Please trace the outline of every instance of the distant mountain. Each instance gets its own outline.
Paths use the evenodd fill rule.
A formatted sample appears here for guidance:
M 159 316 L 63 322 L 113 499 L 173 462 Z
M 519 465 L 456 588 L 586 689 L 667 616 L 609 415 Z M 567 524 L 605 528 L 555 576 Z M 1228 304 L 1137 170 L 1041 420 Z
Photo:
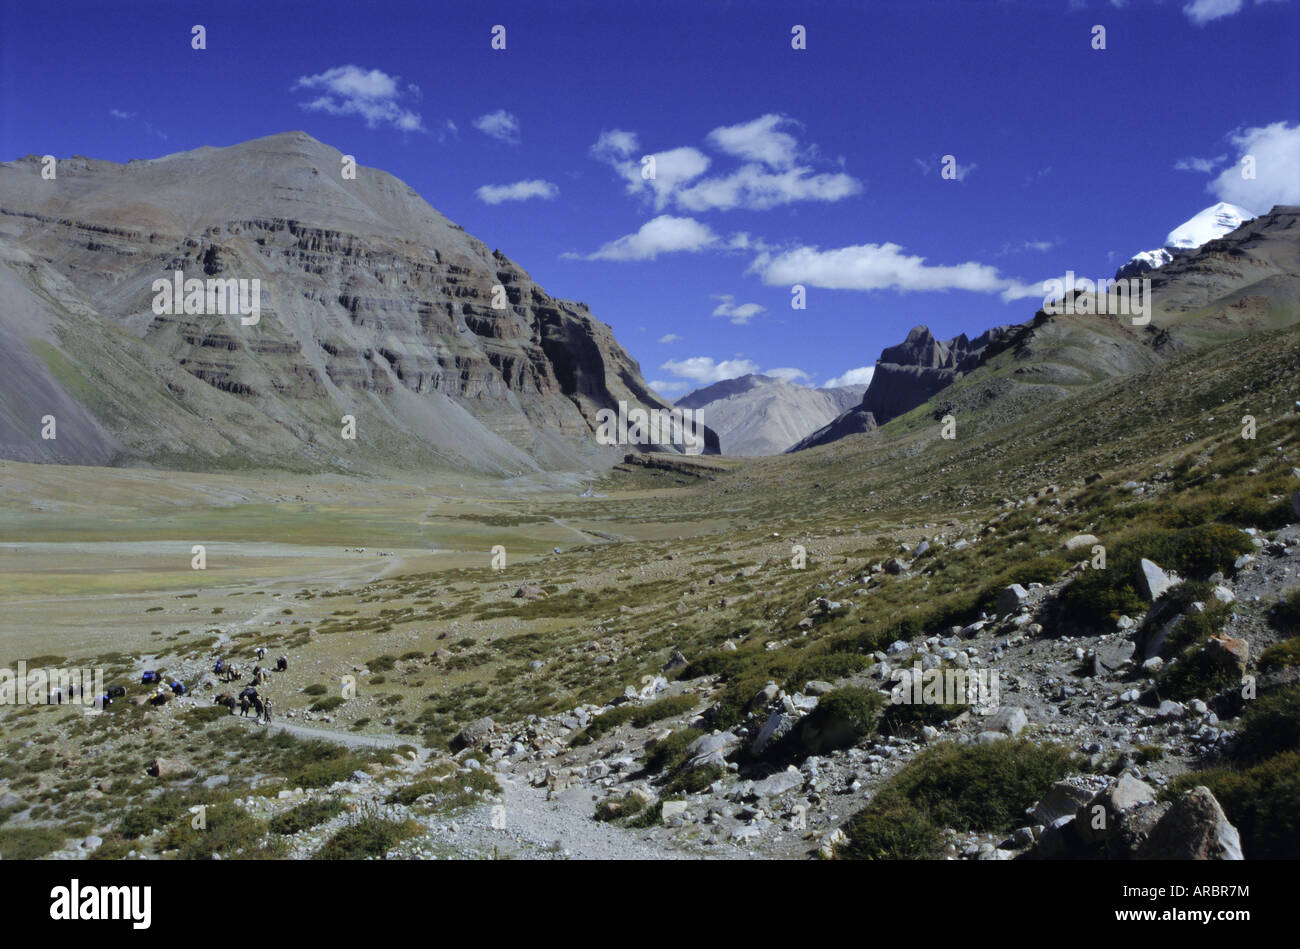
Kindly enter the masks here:
M 1115 279 L 1126 279 L 1144 274 L 1163 266 L 1174 259 L 1200 247 L 1206 243 L 1232 232 L 1246 222 L 1255 218 L 1255 214 L 1241 207 L 1224 202 L 1220 202 L 1201 211 L 1169 233 L 1163 247 L 1136 254 L 1117 271 Z
M 994 329 L 967 344 L 965 355 L 956 341 L 939 344 L 924 327 L 916 327 L 902 345 L 886 349 L 862 404 L 791 449 L 795 451 L 823 445 L 860 432 L 869 432 L 906 411 L 925 406 L 925 414 L 897 421 L 905 427 L 922 427 L 948 412 L 961 419 L 965 430 L 1009 424 L 1041 407 L 1103 382 L 1149 370 L 1182 353 L 1260 332 L 1276 331 L 1300 323 L 1300 207 L 1279 206 L 1193 249 L 1181 249 L 1151 275 L 1149 322 L 1134 323 L 1132 315 L 1107 312 L 1095 301 L 1073 313 L 1049 314 L 1040 310 L 1026 323 Z
M 508 475 L 527 470 L 600 466 L 630 449 L 596 444 L 597 412 L 619 406 L 669 409 L 644 381 L 638 365 L 584 305 L 551 297 L 505 254 L 489 248 L 432 208 L 412 188 L 385 172 L 359 166 L 346 178 L 340 152 L 299 131 L 220 148 L 209 147 L 126 164 L 75 157 L 58 161 L 56 178 L 46 179 L 38 155 L 0 164 L 0 459 L 81 464 L 139 464 L 179 468 L 290 468 L 310 471 L 453 468 Z M 155 312 L 155 280 L 170 280 L 177 270 L 187 279 L 260 281 L 260 317 L 254 324 L 195 305 Z M 42 438 L 42 418 L 57 419 L 57 438 Z M 355 439 L 344 439 L 344 415 L 355 419 Z
M 937 340 L 926 326 L 917 325 L 903 342 L 882 351 L 870 384 L 860 404 L 793 445 L 789 450 L 797 451 L 834 441 L 847 435 L 870 431 L 925 402 L 978 364 L 981 354 L 1008 331 L 1009 327 L 994 327 L 972 340 L 964 334 L 945 341 Z
M 718 434 L 722 453 L 727 455 L 754 456 L 778 454 L 859 402 L 867 387 L 863 384 L 832 388 L 808 388 L 771 376 L 748 374 L 693 391 L 675 402 L 678 407 L 701 411 L 703 423 Z

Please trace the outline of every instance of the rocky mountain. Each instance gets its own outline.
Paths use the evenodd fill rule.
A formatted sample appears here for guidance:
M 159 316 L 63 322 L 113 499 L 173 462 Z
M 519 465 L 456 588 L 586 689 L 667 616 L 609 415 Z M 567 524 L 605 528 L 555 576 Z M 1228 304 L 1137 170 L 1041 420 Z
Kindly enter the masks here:
M 1226 202 L 1220 202 L 1203 210 L 1170 232 L 1163 247 L 1136 254 L 1116 272 L 1116 279 L 1126 279 L 1144 274 L 1163 266 L 1177 257 L 1184 256 L 1208 242 L 1225 236 L 1256 216 L 1253 212 Z
M 934 413 L 954 413 L 982 425 L 996 425 L 1098 383 L 1150 369 L 1183 352 L 1262 331 L 1277 330 L 1300 322 L 1300 207 L 1279 206 L 1223 235 L 1177 256 L 1151 274 L 1150 312 L 1144 317 L 1115 312 L 1118 298 L 1081 294 L 1073 298 L 1076 312 L 1052 315 L 1041 310 L 1027 323 L 993 329 L 970 342 L 963 356 L 960 345 L 938 344 L 922 326 L 913 330 L 905 343 L 885 350 L 862 405 L 790 450 L 804 450 L 873 428 L 928 402 Z
M 1002 326 L 991 329 L 972 340 L 963 334 L 946 341 L 937 341 L 927 327 L 918 324 L 903 342 L 883 350 L 877 362 L 874 375 L 861 403 L 792 446 L 789 450 L 796 451 L 837 440 L 850 434 L 868 432 L 921 404 L 977 365 L 983 352 L 1006 334 L 1009 328 Z
M 584 304 L 553 298 L 502 252 L 490 249 L 432 208 L 412 188 L 383 171 L 357 166 L 354 179 L 342 176 L 343 154 L 298 131 L 222 148 L 206 148 L 122 164 L 79 157 L 58 161 L 56 177 L 47 181 L 36 155 L 0 165 L 0 458 L 78 464 L 136 464 L 188 468 L 277 467 L 304 470 L 363 470 L 447 467 L 498 473 L 604 464 L 629 450 L 596 444 L 597 411 L 625 401 L 631 407 L 669 409 L 643 381 L 639 367 Z M 259 317 L 205 313 L 204 298 L 157 313 L 155 283 L 179 272 L 187 279 L 259 281 Z M 56 438 L 41 437 L 45 416 L 55 416 Z M 355 418 L 355 439 L 344 438 L 344 415 Z
M 748 374 L 693 391 L 675 402 L 678 407 L 699 410 L 705 424 L 719 435 L 721 452 L 730 455 L 749 456 L 778 454 L 858 403 L 867 389 L 866 385 L 853 385 L 834 388 L 808 388 L 771 376 Z

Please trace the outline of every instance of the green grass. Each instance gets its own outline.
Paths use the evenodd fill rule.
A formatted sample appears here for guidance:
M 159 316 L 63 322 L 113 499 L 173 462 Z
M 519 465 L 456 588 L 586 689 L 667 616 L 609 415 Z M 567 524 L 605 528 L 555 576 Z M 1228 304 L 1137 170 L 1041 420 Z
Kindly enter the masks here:
M 343 812 L 344 806 L 342 802 L 335 798 L 308 800 L 272 818 L 268 825 L 271 832 L 282 835 L 292 835 L 316 826 Z
M 859 859 L 922 859 L 938 857 L 938 830 L 948 826 L 960 831 L 1005 832 L 1025 823 L 1024 811 L 1042 796 L 1054 782 L 1068 774 L 1074 765 L 1072 754 L 1064 747 L 1019 739 L 969 746 L 946 743 L 927 748 L 881 788 L 866 808 L 856 814 L 845 827 L 849 840 L 841 855 Z
M 382 858 L 400 842 L 422 832 L 422 826 L 414 820 L 387 817 L 375 812 L 362 816 L 330 837 L 314 857 L 319 860 L 356 860 L 375 857 Z

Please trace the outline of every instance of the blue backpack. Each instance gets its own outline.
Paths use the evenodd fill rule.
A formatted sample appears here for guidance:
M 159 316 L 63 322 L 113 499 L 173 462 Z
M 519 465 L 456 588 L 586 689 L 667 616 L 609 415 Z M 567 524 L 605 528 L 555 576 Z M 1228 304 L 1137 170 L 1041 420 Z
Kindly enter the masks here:
M 157 673 L 154 671 L 145 671 L 142 675 L 142 684 L 148 684 L 157 681 Z

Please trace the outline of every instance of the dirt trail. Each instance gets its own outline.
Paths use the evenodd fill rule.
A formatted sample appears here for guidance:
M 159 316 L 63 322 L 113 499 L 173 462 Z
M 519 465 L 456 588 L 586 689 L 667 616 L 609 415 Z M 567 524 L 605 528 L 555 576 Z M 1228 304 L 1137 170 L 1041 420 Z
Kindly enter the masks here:
M 502 833 L 517 846 L 521 857 L 565 857 L 571 859 L 633 859 L 642 860 L 691 859 L 695 856 L 646 837 L 644 833 L 593 821 L 590 790 L 576 787 L 547 798 L 547 790 L 534 788 L 517 775 L 496 773 L 501 785 L 505 827 L 494 828 L 494 812 L 499 805 L 486 804 L 457 815 L 461 839 L 482 848 L 496 845 Z M 241 719 L 254 727 L 268 727 L 273 732 L 284 731 L 307 740 L 318 739 L 354 748 L 393 748 L 409 742 L 402 737 L 354 734 L 280 721 L 264 726 L 251 719 Z M 429 749 L 420 749 L 421 760 L 428 759 Z

